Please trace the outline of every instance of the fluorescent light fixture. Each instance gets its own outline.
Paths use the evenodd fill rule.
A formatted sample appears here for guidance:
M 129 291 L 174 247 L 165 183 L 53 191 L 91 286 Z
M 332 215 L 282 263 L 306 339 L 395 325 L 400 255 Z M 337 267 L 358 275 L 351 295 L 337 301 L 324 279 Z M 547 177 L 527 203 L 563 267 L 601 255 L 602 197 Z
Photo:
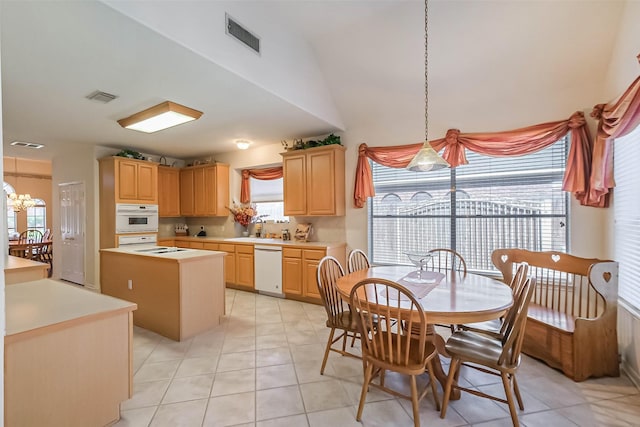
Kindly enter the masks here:
M 14 141 L 9 144 L 12 146 L 22 147 L 26 148 L 39 149 L 44 147 L 44 145 L 42 144 L 28 142 L 18 141 Z
M 251 144 L 251 142 L 247 140 L 236 140 L 235 142 L 237 146 L 238 149 L 244 150 L 248 149 Z
M 118 120 L 118 123 L 125 128 L 147 133 L 151 133 L 162 130 L 198 119 L 204 113 L 169 101 L 167 101 L 143 111 L 134 114 L 126 118 Z

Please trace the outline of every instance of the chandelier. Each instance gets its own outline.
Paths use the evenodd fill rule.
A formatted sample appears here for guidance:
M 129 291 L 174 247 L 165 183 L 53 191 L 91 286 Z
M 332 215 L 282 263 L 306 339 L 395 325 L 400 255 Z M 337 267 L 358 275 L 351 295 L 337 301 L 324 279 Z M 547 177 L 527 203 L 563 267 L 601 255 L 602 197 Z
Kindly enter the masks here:
M 33 199 L 32 201 L 30 194 L 19 195 L 15 193 L 8 194 L 9 205 L 13 208 L 14 212 L 18 212 L 26 210 L 27 208 L 34 207 L 36 203 Z

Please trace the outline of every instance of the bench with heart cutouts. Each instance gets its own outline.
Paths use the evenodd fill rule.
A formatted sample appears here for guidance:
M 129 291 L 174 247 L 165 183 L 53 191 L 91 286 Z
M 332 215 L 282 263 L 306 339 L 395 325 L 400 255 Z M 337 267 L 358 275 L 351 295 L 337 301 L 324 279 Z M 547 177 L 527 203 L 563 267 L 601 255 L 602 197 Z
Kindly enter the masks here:
M 619 365 L 617 331 L 618 262 L 582 258 L 559 252 L 535 252 L 519 249 L 496 249 L 492 255 L 492 262 L 502 273 L 504 282 L 509 284 L 519 264 L 525 262 L 529 264 L 529 274 L 536 278 L 536 286 L 529 308 L 522 351 L 560 370 L 575 381 L 582 381 L 590 377 L 619 376 Z

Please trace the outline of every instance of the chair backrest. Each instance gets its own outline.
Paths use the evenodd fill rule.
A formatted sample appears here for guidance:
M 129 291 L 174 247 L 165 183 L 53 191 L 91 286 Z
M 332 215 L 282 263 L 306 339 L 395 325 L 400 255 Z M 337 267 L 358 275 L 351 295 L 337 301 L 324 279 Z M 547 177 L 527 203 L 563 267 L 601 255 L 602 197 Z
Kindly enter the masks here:
M 514 301 L 514 307 L 523 290 L 528 278 L 528 265 L 526 262 L 520 264 L 509 285 L 511 287 Z M 505 334 L 508 324 L 505 318 L 502 323 L 501 328 L 499 332 L 502 336 Z
M 317 271 L 317 284 L 320 295 L 330 320 L 340 317 L 344 311 L 344 304 L 342 299 L 337 290 L 336 282 L 341 277 L 345 275 L 344 270 L 337 259 L 331 256 L 325 256 L 319 263 Z
M 466 275 L 467 273 L 467 267 L 464 258 L 457 252 L 453 250 L 445 248 L 438 248 L 428 251 L 432 256 L 427 263 L 427 267 L 437 271 L 446 271 L 451 270 L 460 272 Z
M 350 305 L 356 312 L 356 322 L 360 330 L 364 355 L 399 367 L 407 366 L 411 360 L 411 354 L 417 354 L 419 360 L 424 360 L 425 354 L 427 319 L 422 307 L 408 289 L 395 282 L 383 279 L 369 278 L 357 283 L 352 289 L 350 296 Z M 369 333 L 365 331 L 374 331 Z
M 31 229 L 21 232 L 19 238 L 19 243 L 41 243 L 43 239 L 43 233 L 35 229 Z
M 358 249 L 355 249 L 350 252 L 348 259 L 348 273 L 352 273 L 356 271 L 367 269 L 371 266 L 368 258 L 366 254 L 362 250 Z
M 44 233 L 43 236 L 43 241 L 50 240 L 51 238 L 51 230 L 48 228 L 47 228 Z
M 510 367 L 514 367 L 518 365 L 523 341 L 529 304 L 535 288 L 536 281 L 535 277 L 528 277 L 521 286 L 519 294 L 514 297 L 514 304 L 509 310 L 505 318 L 503 326 L 504 331 L 502 341 L 503 349 L 498 361 L 498 365 L 504 365 Z

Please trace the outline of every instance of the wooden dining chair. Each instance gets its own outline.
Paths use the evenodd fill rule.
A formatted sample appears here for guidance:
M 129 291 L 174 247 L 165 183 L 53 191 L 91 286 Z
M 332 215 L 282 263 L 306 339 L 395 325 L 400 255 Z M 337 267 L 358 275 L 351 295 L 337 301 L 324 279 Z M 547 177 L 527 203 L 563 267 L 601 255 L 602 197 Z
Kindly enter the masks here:
M 428 372 L 436 410 L 440 409 L 432 360 L 437 356 L 437 350 L 431 339 L 427 334 L 427 319 L 422 307 L 408 289 L 395 282 L 383 279 L 370 278 L 361 281 L 354 286 L 350 294 L 350 305 L 355 312 L 361 335 L 365 373 L 356 420 L 360 422 L 369 387 L 374 387 L 393 395 L 410 400 L 412 404 L 414 423 L 416 427 L 420 426 L 419 411 L 419 403 L 429 390 L 428 386 L 418 395 L 416 376 Z M 406 395 L 384 385 L 384 374 L 387 370 L 410 376 L 411 394 Z M 381 378 L 379 384 L 372 382 L 377 377 Z M 407 328 L 399 327 L 403 323 Z
M 328 359 L 329 352 L 333 351 L 345 356 L 360 358 L 358 355 L 351 353 L 346 350 L 348 336 L 352 338 L 352 347 L 355 340 L 359 335 L 355 319 L 351 312 L 343 301 L 337 290 L 336 282 L 338 278 L 344 276 L 344 271 L 338 260 L 331 256 L 326 256 L 320 260 L 317 272 L 317 284 L 320 295 L 327 314 L 326 326 L 331 329 L 326 345 L 324 356 L 320 372 L 322 376 Z M 342 339 L 342 345 L 341 349 L 332 346 Z M 341 334 L 334 338 L 336 330 L 340 330 Z
M 43 240 L 43 233 L 36 229 L 30 229 L 24 231 L 20 233 L 19 237 L 18 242 L 22 244 L 27 243 L 41 243 Z
M 502 318 L 481 322 L 460 325 L 456 326 L 458 330 L 468 330 L 481 333 L 487 333 L 493 335 L 499 335 L 504 334 L 505 322 L 505 317 L 503 316 Z M 521 263 L 518 267 L 509 285 L 511 287 L 514 300 L 515 301 L 519 298 L 528 276 L 529 266 L 527 263 Z
M 520 363 L 520 356 L 523 340 L 528 308 L 535 286 L 535 278 L 529 277 L 524 283 L 521 291 L 513 306 L 506 315 L 503 335 L 497 336 L 490 336 L 486 334 L 469 331 L 457 331 L 446 341 L 445 348 L 451 359 L 450 367 L 444 394 L 441 418 L 445 418 L 451 389 L 455 388 L 482 397 L 508 404 L 513 425 L 517 427 L 519 423 L 513 397 L 514 393 L 520 409 L 525 410 L 519 390 L 516 378 L 516 373 Z M 501 377 L 506 399 L 484 393 L 478 390 L 463 387 L 453 381 L 458 377 L 460 366 L 463 364 L 468 367 L 472 368 Z
M 52 277 L 53 261 L 53 247 L 52 243 L 46 243 L 39 246 L 37 257 L 37 261 L 49 264 L 48 273 L 48 277 Z
M 467 275 L 467 267 L 464 258 L 457 252 L 451 249 L 443 248 L 436 248 L 427 252 L 432 255 L 427 261 L 426 268 L 436 271 L 457 271 Z
M 347 265 L 349 274 L 357 271 L 367 269 L 371 266 L 368 258 L 366 254 L 362 250 L 358 249 L 355 249 L 350 252 L 348 259 L 348 263 Z

